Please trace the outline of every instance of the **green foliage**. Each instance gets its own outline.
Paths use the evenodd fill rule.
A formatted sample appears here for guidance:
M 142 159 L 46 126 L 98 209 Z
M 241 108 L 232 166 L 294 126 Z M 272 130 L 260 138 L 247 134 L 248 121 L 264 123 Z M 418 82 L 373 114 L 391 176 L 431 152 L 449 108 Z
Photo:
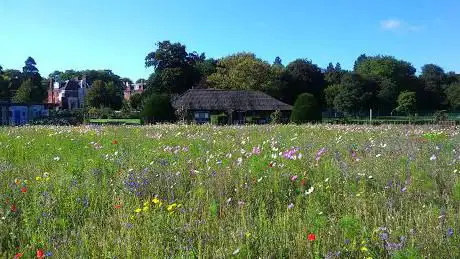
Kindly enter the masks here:
M 302 93 L 304 94 L 299 95 L 293 107 L 291 115 L 291 121 L 295 123 L 299 123 L 314 122 L 321 121 L 321 111 L 319 106 L 315 98 L 312 94 L 306 93 Z
M 402 60 L 398 60 L 390 56 L 375 56 L 371 57 L 363 55 L 356 61 L 354 71 L 367 80 L 373 80 L 378 84 L 377 93 L 379 104 L 379 108 L 383 111 L 391 111 L 396 106 L 397 98 L 400 92 L 407 90 L 413 90 L 416 85 L 415 68 L 408 62 Z
M 396 107 L 396 111 L 404 113 L 408 115 L 409 115 L 415 111 L 416 107 L 416 92 L 411 92 L 405 91 L 401 93 L 400 94 L 398 98 L 398 106 Z
M 270 64 L 262 60 L 251 53 L 244 53 L 244 52 L 228 56 L 218 61 L 217 65 L 216 72 L 210 75 L 207 79 L 208 84 L 212 87 L 221 89 L 248 90 L 258 90 L 268 92 L 275 91 L 279 87 L 275 71 L 272 70 Z
M 354 239 L 359 238 L 361 233 L 362 227 L 359 219 L 355 217 L 350 215 L 346 215 L 340 219 L 339 224 L 341 230 L 343 234 L 345 239 L 353 240 Z
M 138 93 L 135 93 L 130 96 L 129 103 L 130 107 L 135 110 L 141 110 L 142 108 L 142 104 L 143 98 L 142 94 Z
M 270 114 L 271 123 L 273 124 L 277 124 L 281 123 L 281 111 L 278 110 L 274 111 L 274 112 Z
M 406 248 L 400 251 L 396 251 L 392 258 L 397 259 L 417 259 L 422 258 L 418 252 L 417 249 L 413 248 Z
M 460 109 L 460 81 L 456 83 L 454 83 L 449 85 L 446 90 L 446 94 L 448 101 L 449 104 L 452 109 L 456 110 Z
M 37 85 L 31 80 L 33 79 L 28 79 L 24 81 L 16 92 L 15 96 L 13 97 L 12 101 L 16 103 L 42 103 L 45 97 L 46 93 L 41 85 Z
M 122 108 L 123 98 L 123 90 L 119 85 L 112 82 L 105 83 L 101 80 L 96 80 L 88 91 L 87 93 L 86 100 L 88 106 L 93 107 L 100 108 L 104 107 L 114 109 L 116 110 Z
M 154 67 L 155 71 L 147 81 L 147 85 L 148 95 L 155 93 L 178 94 L 182 93 L 199 83 L 202 77 L 201 72 L 205 73 L 209 67 L 202 62 L 206 63 L 204 54 L 199 55 L 195 52 L 187 53 L 185 45 L 178 43 L 172 43 L 168 41 L 157 42 L 157 49 L 146 56 L 145 61 L 145 67 Z M 199 68 L 196 67 L 197 64 L 201 64 Z
M 375 96 L 374 94 L 376 86 L 374 82 L 370 80 L 366 80 L 359 75 L 355 73 L 348 73 L 343 76 L 340 86 L 336 86 L 329 91 L 327 97 L 330 102 L 331 100 L 331 95 L 335 95 L 334 102 L 334 108 L 338 111 L 346 113 L 351 113 L 359 111 L 366 110 L 373 107 L 374 103 L 373 101 Z
M 324 76 L 319 67 L 311 61 L 306 59 L 297 59 L 286 66 L 285 72 L 283 76 L 283 80 L 286 81 L 286 85 L 283 86 L 282 92 L 283 94 L 281 99 L 289 104 L 293 104 L 299 95 L 306 92 L 314 95 L 317 100 L 321 103 L 322 93 L 323 89 L 325 85 Z
M 334 107 L 334 101 L 336 96 L 340 93 L 341 87 L 340 83 L 338 84 L 334 84 L 327 86 L 327 87 L 324 91 L 325 99 L 327 107 L 332 108 Z
M 172 122 L 174 119 L 174 111 L 171 104 L 170 96 L 165 94 L 153 94 L 145 98 L 143 105 L 143 109 L 141 113 L 141 116 L 147 119 L 147 122 L 153 122 L 151 123 L 160 122 Z
M 210 123 L 213 125 L 223 125 L 227 124 L 228 120 L 228 116 L 224 113 L 220 113 L 222 114 L 214 114 L 210 115 Z
M 435 121 L 435 122 L 440 123 L 438 122 L 446 121 L 448 119 L 448 115 L 446 110 L 439 110 L 441 111 L 436 111 L 433 116 L 433 117 Z

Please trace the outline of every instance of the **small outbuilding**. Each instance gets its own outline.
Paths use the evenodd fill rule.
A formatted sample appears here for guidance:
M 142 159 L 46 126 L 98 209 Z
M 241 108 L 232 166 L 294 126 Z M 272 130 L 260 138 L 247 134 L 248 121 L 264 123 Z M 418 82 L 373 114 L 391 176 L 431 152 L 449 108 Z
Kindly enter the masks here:
M 210 89 L 191 89 L 180 96 L 173 100 L 172 105 L 177 113 L 183 113 L 186 119 L 198 123 L 207 123 L 212 122 L 211 117 L 216 116 L 223 119 L 224 123 L 233 124 L 256 123 L 261 124 L 268 123 L 271 119 L 270 115 L 276 111 L 279 115 L 281 122 L 288 122 L 292 106 L 282 102 L 263 92 L 250 90 L 232 90 Z

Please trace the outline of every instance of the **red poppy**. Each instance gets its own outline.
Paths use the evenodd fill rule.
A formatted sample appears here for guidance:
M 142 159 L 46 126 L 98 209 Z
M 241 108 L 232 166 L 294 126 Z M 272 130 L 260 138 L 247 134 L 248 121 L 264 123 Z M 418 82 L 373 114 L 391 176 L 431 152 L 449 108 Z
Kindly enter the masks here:
M 305 181 L 304 177 L 301 181 L 301 184 L 302 186 L 305 185 Z
M 36 257 L 39 258 L 44 258 L 45 257 L 44 254 L 43 250 L 39 249 L 38 249 L 36 253 Z
M 27 188 L 26 187 L 22 187 L 21 190 L 22 193 L 26 193 L 27 192 Z
M 316 239 L 316 235 L 312 233 L 310 233 L 309 235 L 308 233 L 307 239 L 310 241 L 315 241 Z
M 118 144 L 118 142 L 115 138 L 112 142 L 113 146 L 114 145 Z
M 273 163 L 271 161 L 269 164 L 270 169 L 272 166 L 273 168 Z
M 14 257 L 14 259 L 17 259 L 22 257 L 23 255 L 23 253 L 17 253 Z
M 14 212 L 16 212 L 17 208 L 16 210 L 16 206 L 14 203 L 11 207 L 11 211 Z
M 119 209 L 121 208 L 121 205 L 115 205 L 114 208 Z

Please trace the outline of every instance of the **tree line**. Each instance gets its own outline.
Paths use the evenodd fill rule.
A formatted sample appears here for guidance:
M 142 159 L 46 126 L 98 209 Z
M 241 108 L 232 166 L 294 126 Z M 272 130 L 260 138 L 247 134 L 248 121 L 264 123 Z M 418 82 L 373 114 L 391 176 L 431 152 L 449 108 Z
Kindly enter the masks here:
M 147 88 L 146 97 L 155 94 L 164 94 L 171 95 L 180 94 L 191 88 L 245 89 L 263 91 L 289 104 L 293 104 L 299 95 L 303 93 L 309 93 L 313 95 L 322 109 L 341 113 L 345 115 L 356 115 L 368 113 L 369 109 L 373 109 L 379 115 L 402 114 L 409 114 L 419 112 L 433 112 L 437 110 L 450 110 L 455 111 L 460 109 L 460 75 L 453 72 L 445 72 L 442 67 L 434 64 L 427 64 L 421 67 L 421 71 L 417 76 L 415 67 L 409 62 L 385 55 L 369 56 L 362 54 L 356 60 L 352 70 L 342 69 L 340 63 L 330 63 L 326 68 L 322 68 L 308 59 L 297 59 L 284 66 L 280 57 L 276 57 L 272 64 L 263 60 L 252 53 L 242 52 L 218 59 L 206 58 L 205 53 L 187 52 L 185 45 L 165 41 L 157 43 L 157 49 L 146 56 L 145 61 L 146 67 L 153 67 L 154 71 L 147 81 Z
M 355 115 L 366 114 L 371 108 L 379 115 L 424 113 L 445 110 L 458 111 L 460 107 L 460 75 L 453 72 L 447 72 L 441 67 L 435 64 L 427 64 L 422 67 L 420 73 L 416 74 L 416 70 L 412 64 L 407 61 L 384 55 L 368 56 L 364 54 L 357 57 L 352 70 L 342 69 L 340 63 L 330 63 L 326 68 L 322 68 L 309 59 L 299 58 L 285 65 L 280 57 L 276 57 L 272 63 L 262 60 L 253 53 L 243 52 L 233 54 L 219 59 L 207 58 L 205 54 L 187 50 L 185 44 L 163 41 L 156 43 L 156 49 L 146 55 L 143 65 L 154 70 L 147 80 L 144 93 L 132 96 L 129 102 L 123 102 L 123 91 L 125 82 L 133 83 L 129 78 L 123 78 L 115 74 L 111 70 L 55 71 L 49 75 L 47 79 L 43 79 L 40 75 L 33 58 L 28 58 L 22 71 L 9 69 L 4 70 L 0 68 L 0 99 L 10 98 L 18 102 L 38 102 L 44 100 L 50 79 L 61 81 L 76 78 L 84 78 L 93 86 L 88 93 L 87 106 L 117 109 L 127 108 L 137 110 L 145 110 L 146 115 L 158 117 L 167 117 L 171 114 L 170 99 L 192 88 L 242 89 L 262 91 L 289 104 L 293 104 L 301 93 L 310 93 L 323 111 L 329 111 L 331 115 L 338 113 L 345 115 Z M 163 108 L 158 108 L 158 104 L 165 104 Z M 145 81 L 139 78 L 137 82 Z

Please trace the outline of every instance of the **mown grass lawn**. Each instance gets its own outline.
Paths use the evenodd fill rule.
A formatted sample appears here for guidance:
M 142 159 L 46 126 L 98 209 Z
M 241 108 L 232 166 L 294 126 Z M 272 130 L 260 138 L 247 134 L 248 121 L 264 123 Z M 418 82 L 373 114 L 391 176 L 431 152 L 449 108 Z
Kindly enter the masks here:
M 460 196 L 460 129 L 440 129 L 433 126 L 340 126 L 334 125 L 298 126 L 294 125 L 230 127 L 159 125 L 153 126 L 24 127 L 0 128 L 0 258 L 12 258 L 16 255 L 31 258 L 38 254 L 58 258 L 163 258 L 167 257 L 244 258 L 388 258 L 455 258 L 460 256 L 460 231 L 459 218 Z
M 91 119 L 90 118 L 89 123 L 100 124 L 120 124 L 135 125 L 139 125 L 141 124 L 141 120 L 139 119 Z

